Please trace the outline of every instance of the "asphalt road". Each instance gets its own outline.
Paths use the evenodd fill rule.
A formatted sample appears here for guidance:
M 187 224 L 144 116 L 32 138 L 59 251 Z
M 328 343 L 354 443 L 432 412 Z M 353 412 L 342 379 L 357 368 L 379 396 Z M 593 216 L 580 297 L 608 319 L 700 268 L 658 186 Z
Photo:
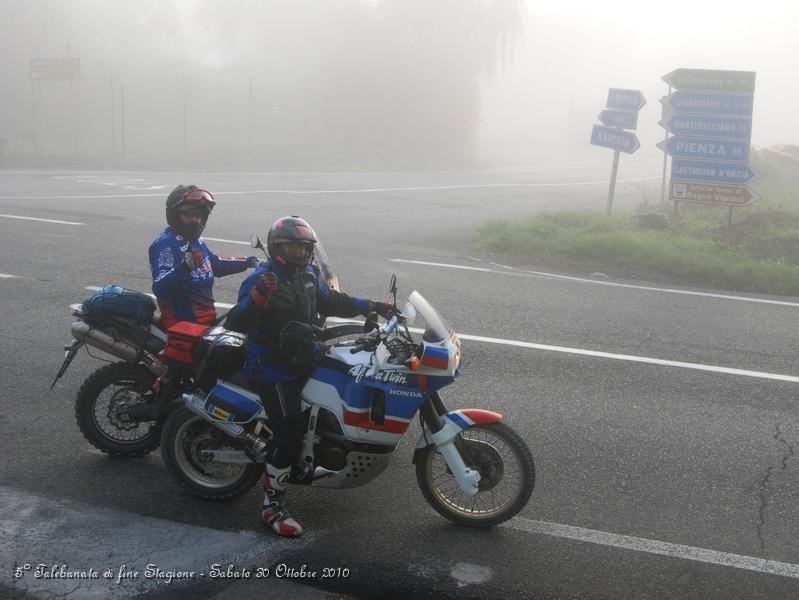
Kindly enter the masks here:
M 89 597 L 267 597 L 277 566 L 317 572 L 317 577 L 285 576 L 281 580 L 352 598 L 696 598 L 787 599 L 799 597 L 797 445 L 799 438 L 796 399 L 799 300 L 576 276 L 478 255 L 469 248 L 473 228 L 490 218 L 514 218 L 549 207 L 603 207 L 608 183 L 578 165 L 547 165 L 525 171 L 472 173 L 273 174 L 145 173 L 0 171 L 0 365 L 2 369 L 0 432 L 4 451 L 0 532 L 5 538 L 0 593 L 45 597 L 65 582 L 12 576 L 19 564 L 69 565 L 73 568 L 138 568 L 153 560 L 182 569 L 217 561 L 241 569 L 270 568 L 273 577 L 258 581 L 194 578 L 176 582 L 124 580 L 110 588 L 78 588 Z M 79 383 L 102 364 L 82 353 L 52 393 L 48 389 L 70 338 L 68 305 L 86 298 L 88 287 L 114 282 L 149 292 L 146 246 L 163 227 L 163 200 L 174 184 L 194 182 L 216 192 L 219 203 L 204 234 L 218 254 L 251 254 L 251 248 L 235 243 L 266 232 L 275 217 L 296 213 L 311 221 L 323 240 L 346 291 L 374 298 L 386 296 L 390 274 L 397 273 L 401 296 L 418 288 L 464 338 L 464 374 L 442 394 L 450 408 L 474 407 L 495 410 L 528 441 L 536 460 L 536 489 L 528 506 L 513 520 L 487 531 L 455 527 L 432 511 L 419 493 L 410 459 L 420 427 L 415 423 L 396 451 L 392 465 L 375 483 L 345 491 L 298 488 L 291 493 L 291 511 L 310 533 L 301 541 L 277 540 L 257 522 L 258 490 L 226 505 L 200 501 L 182 492 L 163 469 L 158 452 L 133 460 L 113 460 L 92 449 L 79 434 L 72 412 Z M 619 182 L 617 204 L 633 203 L 646 185 L 654 195 L 658 181 Z M 233 302 L 241 277 L 217 280 L 217 301 Z M 323 568 L 348 568 L 348 577 L 320 578 Z

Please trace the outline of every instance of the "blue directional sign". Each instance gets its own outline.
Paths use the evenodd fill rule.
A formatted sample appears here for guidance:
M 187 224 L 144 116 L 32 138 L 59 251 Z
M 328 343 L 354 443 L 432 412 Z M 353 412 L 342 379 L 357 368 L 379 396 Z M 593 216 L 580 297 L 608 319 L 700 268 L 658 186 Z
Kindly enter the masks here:
M 609 88 L 607 104 L 607 108 L 637 111 L 643 107 L 646 101 L 640 91 L 636 90 Z
M 616 127 L 633 130 L 637 128 L 638 111 L 606 109 L 601 111 L 598 118 L 606 126 Z
M 640 144 L 635 134 L 632 132 L 600 125 L 593 125 L 590 144 L 605 147 L 631 154 L 639 148 Z
M 746 164 L 724 163 L 710 161 L 681 159 L 674 158 L 672 162 L 671 174 L 674 179 L 693 181 L 716 182 L 730 184 L 746 184 L 761 175 Z
M 674 136 L 665 141 L 659 142 L 656 146 L 671 156 L 721 161 L 747 162 L 749 154 L 749 142 L 698 137 Z
M 663 117 L 665 119 L 658 124 L 671 133 L 677 135 L 705 136 L 719 138 L 729 138 L 745 140 L 749 140 L 751 136 L 751 128 L 752 122 L 751 118 L 739 117 L 721 117 L 706 115 L 671 114 Z
M 679 113 L 685 113 L 751 116 L 753 109 L 753 94 L 725 94 L 677 91 L 660 99 L 661 103 Z

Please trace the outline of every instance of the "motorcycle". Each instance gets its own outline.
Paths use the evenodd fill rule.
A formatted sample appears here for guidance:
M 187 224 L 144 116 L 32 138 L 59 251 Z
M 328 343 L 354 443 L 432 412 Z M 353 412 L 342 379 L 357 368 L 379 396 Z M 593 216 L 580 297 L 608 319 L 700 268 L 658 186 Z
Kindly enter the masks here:
M 336 342 L 312 370 L 302 390 L 306 429 L 289 482 L 327 488 L 354 488 L 372 481 L 386 469 L 399 442 L 418 413 L 422 429 L 412 460 L 422 495 L 438 513 L 457 524 L 485 528 L 512 518 L 526 505 L 533 491 L 535 476 L 533 456 L 525 441 L 494 412 L 480 409 L 447 410 L 438 391 L 455 381 L 461 367 L 462 349 L 459 338 L 429 302 L 416 290 L 401 311 L 395 311 L 381 328 L 377 326 L 376 314 L 370 315 L 359 338 Z M 247 492 L 260 478 L 271 430 L 260 399 L 235 372 L 243 366 L 245 340 L 232 340 L 238 335 L 223 329 L 205 341 L 206 349 L 196 354 L 202 363 L 196 369 L 209 369 L 216 378 L 211 388 L 188 390 L 182 394 L 183 406 L 171 412 L 163 427 L 161 443 L 162 459 L 173 478 L 192 494 L 205 499 L 226 500 Z M 409 327 L 418 315 L 425 322 L 421 339 L 414 338 Z M 391 289 L 396 307 L 396 277 L 392 275 Z
M 168 333 L 162 325 L 153 300 L 147 294 L 110 284 L 99 290 L 87 301 L 69 306 L 74 319 L 70 331 L 75 340 L 65 348 L 65 358 L 50 388 L 65 374 L 80 349 L 84 347 L 98 349 L 122 360 L 99 368 L 89 375 L 79 389 L 75 403 L 75 415 L 78 426 L 86 440 L 101 452 L 114 456 L 136 457 L 150 452 L 159 447 L 163 423 L 183 390 L 197 387 L 192 371 L 185 368 L 186 359 L 171 360 L 172 356 L 162 354 L 167 344 Z M 338 282 L 324 248 L 320 241 L 314 248 L 314 263 L 331 288 L 338 289 Z M 258 235 L 252 235 L 250 242 L 252 247 L 266 252 Z M 354 331 L 352 325 L 336 330 L 338 336 Z M 226 318 L 224 313 L 212 323 L 216 326 Z
M 112 285 L 100 289 L 92 298 L 107 299 L 105 307 L 100 310 L 91 309 L 87 302 L 69 305 L 74 319 L 70 329 L 74 342 L 65 348 L 65 358 L 51 386 L 51 390 L 68 369 L 80 349 L 85 347 L 92 357 L 89 347 L 103 351 L 120 360 L 98 368 L 80 386 L 75 403 L 75 415 L 80 430 L 87 441 L 102 452 L 117 456 L 139 456 L 156 449 L 160 442 L 161 427 L 165 414 L 164 407 L 158 404 L 152 391 L 154 383 L 167 372 L 167 366 L 159 360 L 158 355 L 164 348 L 167 335 L 154 312 L 154 303 L 147 295 Z M 108 306 L 112 301 L 121 306 L 121 310 L 109 310 Z

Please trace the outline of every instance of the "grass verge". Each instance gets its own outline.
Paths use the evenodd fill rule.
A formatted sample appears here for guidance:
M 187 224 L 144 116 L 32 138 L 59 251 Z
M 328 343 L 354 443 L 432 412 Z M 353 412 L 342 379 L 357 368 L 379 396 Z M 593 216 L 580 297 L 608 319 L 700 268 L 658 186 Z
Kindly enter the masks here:
M 678 230 L 672 230 L 669 215 L 652 211 L 620 213 L 611 220 L 597 213 L 580 212 L 543 213 L 521 221 L 492 221 L 479 228 L 474 246 L 481 251 L 522 256 L 536 263 L 580 272 L 601 271 L 611 276 L 667 282 L 700 287 L 781 295 L 799 296 L 799 212 L 767 206 L 760 209 L 744 208 L 735 210 L 739 215 L 733 226 L 733 246 L 726 246 L 726 219 L 717 207 L 689 206 L 681 209 L 681 224 Z

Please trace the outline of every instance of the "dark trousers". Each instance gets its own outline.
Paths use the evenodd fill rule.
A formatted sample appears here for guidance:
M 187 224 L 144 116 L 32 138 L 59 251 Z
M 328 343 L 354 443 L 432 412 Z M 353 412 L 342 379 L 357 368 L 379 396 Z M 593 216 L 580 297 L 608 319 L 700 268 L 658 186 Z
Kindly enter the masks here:
M 305 421 L 303 417 L 302 408 L 301 391 L 306 379 L 297 379 L 292 381 L 273 383 L 258 383 L 256 387 L 269 419 L 268 425 L 274 434 L 267 448 L 267 461 L 279 470 L 293 465 L 297 458 L 305 428 Z

